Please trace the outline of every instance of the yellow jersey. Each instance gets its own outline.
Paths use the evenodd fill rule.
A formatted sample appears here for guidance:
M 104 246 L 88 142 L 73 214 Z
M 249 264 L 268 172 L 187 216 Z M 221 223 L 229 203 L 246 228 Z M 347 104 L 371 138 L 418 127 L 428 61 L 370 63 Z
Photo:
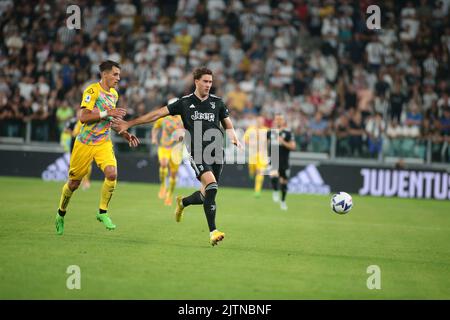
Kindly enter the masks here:
M 155 122 L 154 127 L 156 129 L 161 129 L 161 136 L 159 140 L 159 146 L 161 147 L 170 148 L 174 146 L 178 141 L 175 136 L 177 133 L 176 131 L 184 128 L 180 115 L 174 116 L 167 116 L 159 119 Z
M 81 105 L 82 108 L 86 108 L 88 110 L 96 110 L 100 112 L 116 108 L 116 104 L 118 100 L 119 96 L 117 92 L 114 88 L 111 88 L 109 92 L 103 89 L 99 83 L 95 83 L 90 85 L 84 90 Z M 77 139 L 81 142 L 88 145 L 98 145 L 110 140 L 110 132 L 111 126 L 110 117 L 108 117 L 95 122 L 82 124 Z
M 244 142 L 249 145 L 250 148 L 260 148 L 265 147 L 267 143 L 267 134 L 268 128 L 264 126 L 263 127 L 259 127 L 252 125 L 253 126 L 249 126 L 244 134 Z

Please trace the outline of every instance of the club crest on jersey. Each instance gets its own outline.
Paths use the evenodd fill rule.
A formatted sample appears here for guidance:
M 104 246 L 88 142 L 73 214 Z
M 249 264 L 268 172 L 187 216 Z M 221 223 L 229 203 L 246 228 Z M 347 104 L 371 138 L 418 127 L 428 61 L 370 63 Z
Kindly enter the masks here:
M 214 121 L 215 117 L 214 113 L 203 113 L 196 111 L 195 112 L 191 117 L 192 120 L 206 120 L 212 122 Z
M 215 109 L 215 102 L 210 102 L 211 108 L 214 109 Z

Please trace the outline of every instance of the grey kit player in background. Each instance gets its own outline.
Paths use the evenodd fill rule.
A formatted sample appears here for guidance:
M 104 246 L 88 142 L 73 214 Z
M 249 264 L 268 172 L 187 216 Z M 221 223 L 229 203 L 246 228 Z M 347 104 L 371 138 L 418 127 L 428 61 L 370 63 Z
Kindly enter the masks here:
M 269 156 L 271 156 L 273 152 L 273 148 L 279 148 L 279 160 L 278 169 L 277 171 L 273 165 L 270 173 L 273 192 L 273 202 L 279 202 L 279 188 L 281 191 L 281 199 L 280 206 L 282 210 L 287 210 L 286 198 L 288 181 L 290 173 L 289 160 L 289 154 L 296 149 L 296 144 L 294 135 L 287 126 L 284 116 L 280 114 L 277 114 L 274 119 L 274 128 L 268 131 L 267 136 L 268 140 Z

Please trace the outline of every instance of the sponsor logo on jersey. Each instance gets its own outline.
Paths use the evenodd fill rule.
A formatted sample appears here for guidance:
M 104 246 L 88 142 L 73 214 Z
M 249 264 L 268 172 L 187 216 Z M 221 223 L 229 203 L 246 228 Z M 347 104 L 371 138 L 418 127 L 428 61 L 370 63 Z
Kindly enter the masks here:
M 203 113 L 196 111 L 195 111 L 194 115 L 191 115 L 191 119 L 194 120 L 206 120 L 210 122 L 213 122 L 215 119 L 215 114 L 213 113 Z

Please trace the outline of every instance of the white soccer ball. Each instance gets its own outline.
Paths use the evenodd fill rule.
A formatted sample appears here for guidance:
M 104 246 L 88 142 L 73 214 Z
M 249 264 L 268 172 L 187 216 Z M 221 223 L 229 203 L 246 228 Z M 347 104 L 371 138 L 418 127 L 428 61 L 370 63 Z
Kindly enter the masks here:
M 353 205 L 352 198 L 348 193 L 344 192 L 337 192 L 339 193 L 333 195 L 331 201 L 331 207 L 334 212 L 340 214 L 345 214 L 349 212 L 352 209 Z

